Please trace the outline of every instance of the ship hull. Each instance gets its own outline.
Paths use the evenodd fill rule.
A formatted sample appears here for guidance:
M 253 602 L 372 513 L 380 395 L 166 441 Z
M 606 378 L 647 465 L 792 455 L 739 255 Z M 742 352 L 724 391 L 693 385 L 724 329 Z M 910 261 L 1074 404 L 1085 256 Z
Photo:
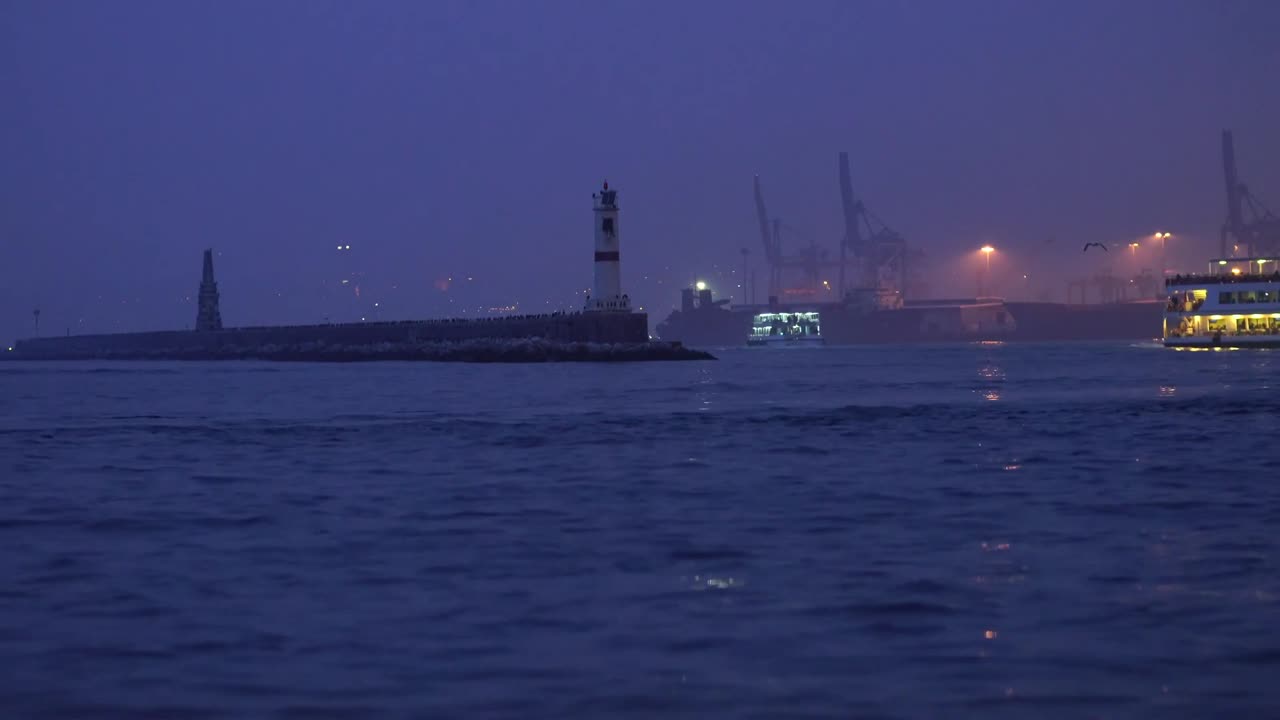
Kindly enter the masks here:
M 839 304 L 787 305 L 778 307 L 752 306 L 728 309 L 718 307 L 674 312 L 657 328 L 656 336 L 664 340 L 676 340 L 692 346 L 745 346 L 755 313 L 771 311 L 816 311 L 821 315 L 822 335 L 827 345 L 837 345 L 996 341 L 1147 340 L 1160 337 L 1163 308 L 1160 302 L 1148 301 L 1092 305 L 1069 305 L 1058 303 L 1028 303 L 981 299 L 911 303 L 899 310 L 860 312 Z

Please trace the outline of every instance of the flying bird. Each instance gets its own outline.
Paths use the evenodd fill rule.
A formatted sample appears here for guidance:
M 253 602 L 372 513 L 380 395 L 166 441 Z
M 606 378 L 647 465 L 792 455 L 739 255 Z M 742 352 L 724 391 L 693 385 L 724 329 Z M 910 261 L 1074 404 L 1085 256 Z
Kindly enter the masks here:
M 1091 242 L 1084 245 L 1083 252 L 1087 252 L 1090 247 L 1095 246 L 1101 248 L 1105 252 L 1109 252 L 1108 248 L 1104 244 L 1097 242 Z

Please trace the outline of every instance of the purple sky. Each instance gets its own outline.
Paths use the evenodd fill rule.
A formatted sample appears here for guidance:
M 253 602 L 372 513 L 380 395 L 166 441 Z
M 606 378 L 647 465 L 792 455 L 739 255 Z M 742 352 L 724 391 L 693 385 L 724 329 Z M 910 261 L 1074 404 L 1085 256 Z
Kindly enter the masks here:
M 935 295 L 972 293 L 977 245 L 993 243 L 997 289 L 1017 296 L 1023 272 L 1045 280 L 1036 287 L 1060 300 L 1067 275 L 1152 267 L 1155 258 L 1079 253 L 1085 240 L 1120 244 L 1159 229 L 1172 230 L 1171 263 L 1194 268 L 1213 251 L 1224 212 L 1218 133 L 1233 127 L 1242 175 L 1257 195 L 1280 207 L 1279 2 L 850 2 L 424 2 L 8 0 L 0 9 L 0 339 L 30 335 L 32 309 L 40 306 L 45 333 L 189 327 L 203 247 L 214 246 L 227 324 L 425 317 L 518 303 L 523 311 L 576 307 L 591 278 L 590 194 L 605 177 L 620 190 L 624 286 L 659 321 L 677 300 L 676 287 L 699 274 L 729 295 L 746 246 L 761 266 L 750 179 L 760 173 L 771 212 L 824 244 L 841 237 L 835 154 L 850 151 L 855 188 L 877 215 L 929 254 Z

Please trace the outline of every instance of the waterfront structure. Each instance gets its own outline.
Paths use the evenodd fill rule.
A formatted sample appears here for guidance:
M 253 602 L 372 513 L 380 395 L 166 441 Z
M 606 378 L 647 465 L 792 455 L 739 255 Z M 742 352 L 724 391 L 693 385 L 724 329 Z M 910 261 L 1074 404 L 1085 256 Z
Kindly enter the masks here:
M 384 359 L 470 361 L 485 362 L 569 360 L 599 361 L 693 359 L 711 357 L 675 344 L 650 341 L 647 314 L 631 311 L 629 296 L 621 292 L 616 193 L 606 185 L 595 197 L 595 292 L 584 312 L 561 312 L 493 317 L 261 327 L 222 327 L 211 249 L 204 251 L 202 280 L 199 291 L 196 329 L 27 339 L 19 341 L 0 357 L 7 360 L 196 360 L 249 359 L 343 361 Z
M 195 329 L 199 332 L 217 331 L 223 328 L 220 314 L 219 301 L 219 295 L 213 269 L 213 253 L 211 249 L 205 249 L 203 256 L 203 264 L 202 279 L 199 289 L 197 315 Z
M 1268 258 L 1217 258 L 1210 261 L 1208 273 L 1193 275 L 1178 275 L 1165 281 L 1168 297 L 1164 315 L 1163 344 L 1169 347 L 1280 347 L 1280 261 Z
M 593 194 L 594 226 L 594 284 L 592 293 L 587 299 L 584 309 L 589 312 L 618 312 L 629 313 L 631 309 L 629 297 L 621 290 L 620 254 L 617 191 L 610 189 L 606 180 L 601 191 Z

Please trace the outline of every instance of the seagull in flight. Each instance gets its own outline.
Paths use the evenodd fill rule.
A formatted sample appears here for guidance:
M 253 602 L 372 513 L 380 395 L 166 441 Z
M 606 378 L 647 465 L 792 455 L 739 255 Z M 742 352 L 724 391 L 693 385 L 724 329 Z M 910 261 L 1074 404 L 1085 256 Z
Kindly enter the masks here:
M 1103 244 L 1099 242 L 1089 242 L 1084 245 L 1083 252 L 1087 252 L 1089 248 L 1095 246 L 1101 248 L 1105 252 L 1109 252 L 1107 247 Z

